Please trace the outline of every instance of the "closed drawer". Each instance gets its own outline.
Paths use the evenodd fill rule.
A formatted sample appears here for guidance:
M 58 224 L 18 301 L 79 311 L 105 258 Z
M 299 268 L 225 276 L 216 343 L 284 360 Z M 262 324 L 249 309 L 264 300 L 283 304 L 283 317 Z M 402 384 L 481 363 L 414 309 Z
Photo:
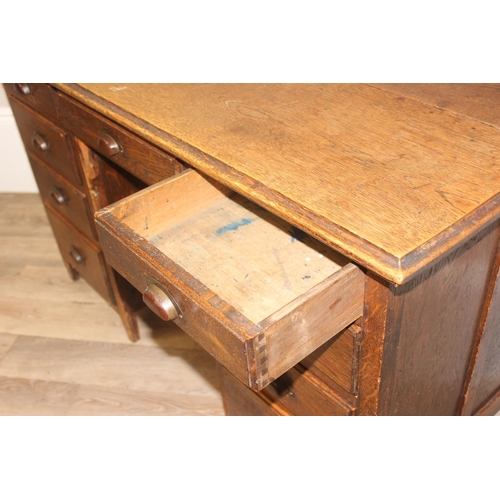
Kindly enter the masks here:
M 332 392 L 318 380 L 313 377 L 294 368 L 290 370 L 275 381 L 261 392 L 270 401 L 272 406 L 278 411 L 284 411 L 292 415 L 303 416 L 345 416 L 352 415 L 355 408 Z
M 46 205 L 47 214 L 55 236 L 63 259 L 68 266 L 79 275 L 85 279 L 102 297 L 109 302 L 114 303 L 108 280 L 103 257 L 99 249 L 82 235 L 75 229 L 47 204 Z
M 108 262 L 143 294 L 146 303 L 164 319 L 172 319 L 242 382 L 255 390 L 262 389 L 362 315 L 363 305 L 364 275 L 358 268 L 342 256 L 240 196 L 194 171 L 190 170 L 155 185 L 97 212 L 96 219 L 100 242 Z
M 263 399 L 256 393 L 241 383 L 229 372 L 220 366 L 219 372 L 225 412 L 227 416 L 279 416 L 283 414 L 278 412 L 269 402 Z
M 358 326 L 352 325 L 317 349 L 299 364 L 328 386 L 336 384 L 350 393 L 355 394 L 357 390 L 358 363 L 359 345 L 361 330 Z
M 93 112 L 61 94 L 59 98 L 59 105 L 66 128 L 90 147 L 111 160 L 149 185 L 158 182 L 183 170 L 183 165 L 174 158 L 107 119 Z
M 44 116 L 48 117 L 53 120 L 56 120 L 57 113 L 53 97 L 53 92 L 54 92 L 48 84 L 40 83 L 11 83 L 7 84 L 4 84 L 7 94 L 12 97 L 16 98 L 37 111 Z
M 49 205 L 72 224 L 88 238 L 97 241 L 93 217 L 91 217 L 88 209 L 85 195 L 47 166 L 42 165 L 39 161 L 30 156 L 30 162 L 44 203 Z
M 10 102 L 25 147 L 29 154 L 35 155 L 68 180 L 76 185 L 80 184 L 76 166 L 72 160 L 71 150 L 67 141 L 67 134 L 52 123 L 46 120 L 13 99 Z

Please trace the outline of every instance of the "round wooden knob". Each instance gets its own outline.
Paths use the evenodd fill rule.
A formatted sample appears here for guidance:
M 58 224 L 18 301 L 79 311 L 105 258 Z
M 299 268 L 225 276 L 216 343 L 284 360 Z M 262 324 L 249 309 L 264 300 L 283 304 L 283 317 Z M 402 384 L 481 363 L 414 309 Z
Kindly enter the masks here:
M 37 132 L 35 132 L 33 137 L 32 140 L 32 144 L 39 150 L 43 152 L 49 150 L 49 145 L 48 143 L 42 135 Z
M 106 133 L 101 133 L 98 139 L 98 143 L 97 144 L 99 149 L 107 155 L 109 156 L 113 156 L 122 152 L 122 149 L 119 143 L 110 135 Z
M 164 290 L 154 283 L 147 286 L 147 287 L 143 295 L 143 301 L 155 314 L 165 321 L 169 321 L 182 316 L 177 308 L 173 298 Z
M 55 186 L 50 193 L 50 196 L 59 204 L 64 204 L 68 202 L 67 198 L 63 192 Z
M 268 385 L 267 390 L 273 393 L 276 397 L 293 396 L 295 394 L 293 389 L 291 380 L 287 380 L 286 375 L 284 375 L 279 378 L 275 380 L 270 384 Z
M 32 94 L 32 90 L 29 85 L 30 84 L 24 83 L 15 83 L 14 86 L 17 92 L 23 95 L 27 95 Z
M 70 252 L 70 256 L 74 259 L 76 263 L 81 264 L 83 264 L 85 261 L 84 257 L 82 255 L 76 247 L 72 246 L 71 245 Z

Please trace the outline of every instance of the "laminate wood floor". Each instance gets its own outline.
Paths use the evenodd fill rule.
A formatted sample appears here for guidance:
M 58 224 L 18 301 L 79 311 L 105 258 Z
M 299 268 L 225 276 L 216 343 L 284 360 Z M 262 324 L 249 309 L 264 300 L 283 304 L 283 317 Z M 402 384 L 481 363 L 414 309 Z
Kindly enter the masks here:
M 39 196 L 35 194 L 0 194 L 0 415 L 209 415 L 216 416 L 224 414 L 215 361 L 175 325 L 164 323 L 146 309 L 140 317 L 141 340 L 136 345 L 129 342 L 117 313 L 83 280 L 71 281 L 62 262 Z

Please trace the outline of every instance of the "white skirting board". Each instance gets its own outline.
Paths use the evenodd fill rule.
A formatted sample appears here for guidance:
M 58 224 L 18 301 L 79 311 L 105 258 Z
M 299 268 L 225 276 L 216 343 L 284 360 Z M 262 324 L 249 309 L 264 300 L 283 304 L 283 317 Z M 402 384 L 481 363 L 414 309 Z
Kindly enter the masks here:
M 0 192 L 5 193 L 11 192 L 22 193 L 37 193 L 38 189 L 14 119 L 12 112 L 9 106 L 0 106 Z

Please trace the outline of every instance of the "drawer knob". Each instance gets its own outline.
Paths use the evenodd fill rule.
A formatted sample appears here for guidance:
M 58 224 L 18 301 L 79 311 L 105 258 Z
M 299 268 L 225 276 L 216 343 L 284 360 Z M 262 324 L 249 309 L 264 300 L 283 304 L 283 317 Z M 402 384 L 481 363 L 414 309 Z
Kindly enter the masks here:
M 56 187 L 54 187 L 50 193 L 50 195 L 57 203 L 62 205 L 63 204 L 67 203 L 68 200 L 66 196 L 61 190 Z
M 32 94 L 32 90 L 28 83 L 15 83 L 14 86 L 17 92 L 23 95 L 27 95 Z
M 72 258 L 73 258 L 75 262 L 79 264 L 83 264 L 85 261 L 84 257 L 82 255 L 76 247 L 72 246 L 71 245 L 69 253 Z
M 48 151 L 49 149 L 49 145 L 48 143 L 42 135 L 37 132 L 35 132 L 32 140 L 32 144 L 38 149 L 43 152 Z
M 98 148 L 102 151 L 109 156 L 113 156 L 122 152 L 122 149 L 119 143 L 110 135 L 106 133 L 101 133 L 98 139 Z
M 291 381 L 286 380 L 286 375 L 284 375 L 274 381 L 268 386 L 267 390 L 272 393 L 277 397 L 283 397 L 287 395 L 290 396 L 294 396 L 294 391 L 292 387 Z
M 147 287 L 143 295 L 143 301 L 155 314 L 165 321 L 173 320 L 178 317 L 182 318 L 182 315 L 179 310 L 170 294 L 155 284 L 149 284 Z

